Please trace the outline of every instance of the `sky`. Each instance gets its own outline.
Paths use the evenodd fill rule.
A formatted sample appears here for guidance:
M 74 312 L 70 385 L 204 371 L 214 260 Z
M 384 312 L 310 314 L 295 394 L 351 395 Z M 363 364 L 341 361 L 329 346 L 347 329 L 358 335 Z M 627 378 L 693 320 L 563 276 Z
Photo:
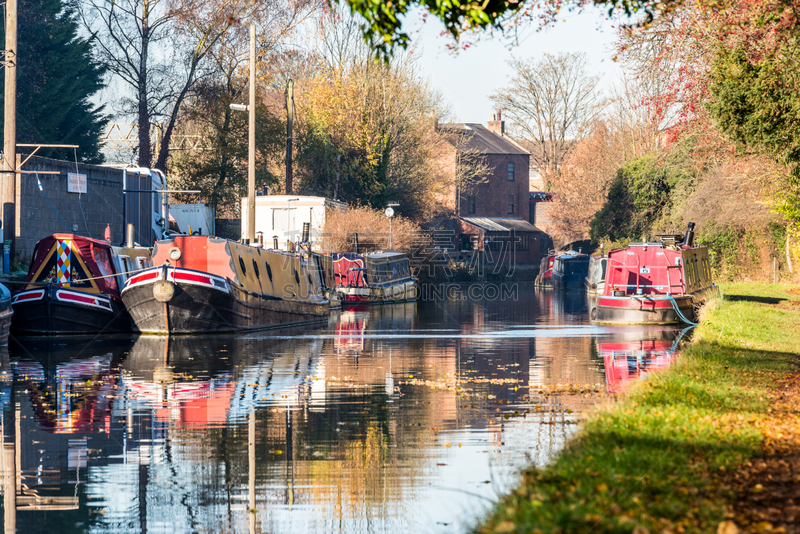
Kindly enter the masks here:
M 431 17 L 423 24 L 419 15 L 410 16 L 407 27 L 422 76 L 426 77 L 434 88 L 443 94 L 458 122 L 485 123 L 491 119 L 494 108 L 488 97 L 508 83 L 514 73 L 508 63 L 512 58 L 527 59 L 540 57 L 543 53 L 576 52 L 586 53 L 592 69 L 591 74 L 601 74 L 600 88 L 607 89 L 620 78 L 622 71 L 619 65 L 613 61 L 612 47 L 617 35 L 612 22 L 608 21 L 601 10 L 592 8 L 582 13 L 566 13 L 557 24 L 542 31 L 528 30 L 523 33 L 516 47 L 501 39 L 484 38 L 468 49 L 455 54 L 446 49 L 448 39 L 439 35 L 444 26 Z

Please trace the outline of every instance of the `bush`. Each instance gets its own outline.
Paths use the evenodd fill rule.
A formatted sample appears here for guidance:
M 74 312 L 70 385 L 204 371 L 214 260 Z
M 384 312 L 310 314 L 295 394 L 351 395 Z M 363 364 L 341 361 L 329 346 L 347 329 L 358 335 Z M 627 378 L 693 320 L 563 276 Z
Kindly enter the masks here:
M 420 247 L 420 241 L 425 241 L 424 236 L 419 226 L 407 218 L 396 216 L 392 218 L 391 223 L 383 211 L 363 206 L 350 207 L 347 211 L 336 211 L 332 210 L 327 213 L 323 234 L 323 250 L 327 252 L 355 252 L 354 234 L 358 233 L 358 251 L 363 252 L 392 249 L 413 255 L 415 250 Z M 391 229 L 391 247 L 390 243 L 390 227 Z

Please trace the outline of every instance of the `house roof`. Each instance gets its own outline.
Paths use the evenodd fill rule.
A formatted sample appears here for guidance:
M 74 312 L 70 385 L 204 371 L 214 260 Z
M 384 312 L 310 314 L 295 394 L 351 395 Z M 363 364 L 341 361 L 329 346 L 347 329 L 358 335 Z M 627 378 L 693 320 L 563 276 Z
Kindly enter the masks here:
M 522 155 L 526 156 L 530 153 L 512 139 L 507 136 L 502 136 L 490 130 L 481 124 L 473 123 L 453 123 L 439 126 L 440 131 L 461 135 L 467 141 L 459 144 L 457 148 L 467 150 L 474 150 L 480 153 L 487 154 L 505 154 Z
M 497 218 L 475 217 L 461 217 L 461 220 L 473 226 L 489 232 L 508 232 L 512 231 L 533 232 L 540 232 L 540 230 L 522 218 Z

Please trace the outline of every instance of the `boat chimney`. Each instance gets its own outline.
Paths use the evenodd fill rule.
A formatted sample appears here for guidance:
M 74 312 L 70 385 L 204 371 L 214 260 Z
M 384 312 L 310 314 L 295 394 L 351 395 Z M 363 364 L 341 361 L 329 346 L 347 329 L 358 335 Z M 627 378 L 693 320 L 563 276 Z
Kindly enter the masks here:
M 273 248 L 274 250 L 278 250 L 279 248 L 278 241 L 278 237 L 279 236 L 275 235 L 273 237 Z
M 358 248 L 358 233 L 356 232 L 354 232 L 353 240 L 354 246 L 354 252 L 357 253 L 359 252 Z
M 263 238 L 263 233 L 262 231 L 258 231 L 256 234 L 258 244 L 263 248 L 264 239 Z
M 684 237 L 683 244 L 684 246 L 691 247 L 693 242 L 695 223 L 689 221 L 688 228 Z
M 310 222 L 304 222 L 303 224 L 302 237 L 302 242 L 307 243 L 309 242 L 310 238 Z
M 133 248 L 135 245 L 135 225 L 132 223 L 128 223 L 126 227 L 126 246 L 129 248 Z

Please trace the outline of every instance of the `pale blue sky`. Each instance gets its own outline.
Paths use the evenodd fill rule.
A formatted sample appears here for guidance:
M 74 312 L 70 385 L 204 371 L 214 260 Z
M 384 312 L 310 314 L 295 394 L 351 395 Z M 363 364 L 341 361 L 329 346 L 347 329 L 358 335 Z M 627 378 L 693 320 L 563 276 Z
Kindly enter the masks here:
M 513 57 L 528 59 L 546 53 L 571 52 L 582 52 L 587 54 L 593 74 L 602 74 L 601 87 L 607 88 L 618 80 L 622 71 L 619 65 L 613 61 L 612 47 L 616 37 L 615 28 L 600 9 L 592 8 L 583 13 L 565 13 L 554 26 L 538 32 L 531 28 L 523 31 L 519 46 L 512 46 L 505 40 L 485 38 L 475 45 L 454 55 L 446 49 L 447 38 L 438 36 L 444 27 L 431 17 L 423 24 L 419 16 L 411 16 L 406 27 L 411 36 L 415 54 L 419 62 L 420 74 L 429 79 L 432 86 L 441 92 L 449 103 L 456 119 L 461 122 L 485 123 L 489 120 L 494 109 L 488 97 L 506 84 L 513 74 L 507 61 Z

